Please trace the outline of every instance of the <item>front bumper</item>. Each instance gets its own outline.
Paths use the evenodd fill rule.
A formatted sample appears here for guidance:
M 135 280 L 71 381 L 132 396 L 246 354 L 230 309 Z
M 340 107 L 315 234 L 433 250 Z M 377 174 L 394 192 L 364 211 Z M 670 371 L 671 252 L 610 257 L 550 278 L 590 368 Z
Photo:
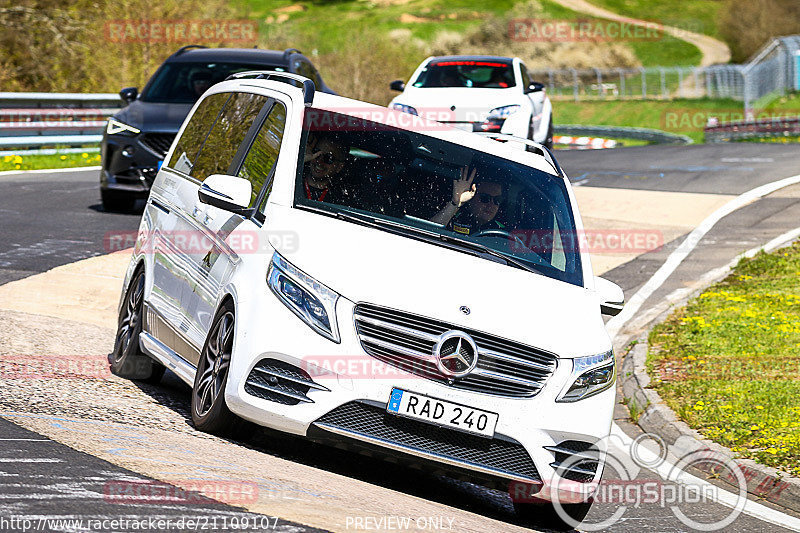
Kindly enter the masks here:
M 126 193 L 139 197 L 146 198 L 160 166 L 171 144 L 176 132 L 143 132 L 135 135 L 123 134 L 108 135 L 104 134 L 101 150 L 102 169 L 100 179 L 100 190 L 112 190 Z
M 614 387 L 592 397 L 573 403 L 555 403 L 556 398 L 572 375 L 572 362 L 564 359 L 538 394 L 530 398 L 513 398 L 457 389 L 419 376 L 400 375 L 396 369 L 366 355 L 357 336 L 352 320 L 354 304 L 341 297 L 336 305 L 342 343 L 336 344 L 316 334 L 265 289 L 264 293 L 237 303 L 236 343 L 226 393 L 226 402 L 234 413 L 257 424 L 320 441 L 377 453 L 414 465 L 427 467 L 491 486 L 509 489 L 509 483 L 525 483 L 536 487 L 537 498 L 553 499 L 552 487 L 558 485 L 558 496 L 562 502 L 583 500 L 582 484 L 597 482 L 602 474 L 602 454 L 592 475 L 576 476 L 559 468 L 559 462 L 569 463 L 554 450 L 566 442 L 593 444 L 609 436 L 615 394 Z M 487 439 L 421 422 L 405 420 L 386 413 L 385 408 L 394 387 L 496 413 L 499 417 L 494 439 Z M 258 397 L 246 391 L 247 381 L 255 365 L 265 359 L 277 360 L 305 370 L 320 387 L 306 390 L 307 400 L 289 405 Z

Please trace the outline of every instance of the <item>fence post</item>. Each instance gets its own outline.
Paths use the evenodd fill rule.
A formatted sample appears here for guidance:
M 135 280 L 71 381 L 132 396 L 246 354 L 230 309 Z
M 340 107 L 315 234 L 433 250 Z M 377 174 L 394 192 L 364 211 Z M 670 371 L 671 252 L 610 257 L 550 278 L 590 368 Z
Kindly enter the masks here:
M 679 81 L 678 88 L 676 96 L 680 97 L 683 96 L 683 70 L 680 66 L 678 69 L 678 79 Z
M 573 68 L 569 69 L 572 71 L 573 75 L 573 91 L 574 99 L 577 103 L 579 100 L 578 77 L 577 70 Z
M 642 95 L 642 99 L 646 99 L 647 98 L 647 94 L 646 73 L 644 67 L 640 68 L 641 77 Z
M 665 69 L 662 67 L 659 68 L 660 73 L 661 89 L 662 98 L 666 99 L 667 98 L 666 89 L 666 82 Z
M 623 98 L 624 98 L 626 93 L 625 88 L 625 77 L 622 69 L 618 68 L 619 77 L 620 81 L 620 93 Z M 800 58 L 797 60 L 800 61 Z

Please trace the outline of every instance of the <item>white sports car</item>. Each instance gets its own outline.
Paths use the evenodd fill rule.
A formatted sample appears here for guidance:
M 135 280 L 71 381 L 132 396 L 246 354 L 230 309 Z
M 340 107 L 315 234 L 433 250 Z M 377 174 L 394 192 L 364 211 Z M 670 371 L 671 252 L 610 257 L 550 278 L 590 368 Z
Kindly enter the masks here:
M 393 81 L 390 86 L 392 90 L 403 91 L 389 103 L 392 108 L 419 115 L 469 131 L 507 134 L 532 140 L 551 149 L 553 134 L 552 107 L 543 84 L 532 81 L 527 69 L 519 58 L 488 56 L 441 56 L 426 58 L 414 73 L 408 86 L 401 80 Z

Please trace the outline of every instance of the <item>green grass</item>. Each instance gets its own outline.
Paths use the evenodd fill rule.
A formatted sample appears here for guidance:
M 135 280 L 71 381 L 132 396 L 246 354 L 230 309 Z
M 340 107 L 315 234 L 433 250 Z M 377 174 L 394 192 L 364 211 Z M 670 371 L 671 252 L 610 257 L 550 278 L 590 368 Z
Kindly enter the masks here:
M 704 141 L 703 129 L 709 117 L 718 117 L 720 121 L 743 120 L 743 107 L 741 102 L 724 99 L 677 99 L 672 101 L 664 100 L 653 100 L 581 101 L 558 100 L 553 102 L 555 124 L 575 124 L 624 126 L 650 128 L 688 136 L 699 143 Z M 797 115 L 800 111 L 800 94 L 794 94 L 775 100 L 762 112 L 773 115 Z
M 656 40 L 633 40 L 627 41 L 644 67 L 655 66 L 690 66 L 699 65 L 702 55 L 699 49 L 693 45 L 669 35 L 663 34 Z M 594 21 L 603 20 L 588 16 L 565 8 L 549 0 L 540 0 L 548 15 L 554 18 L 566 20 L 573 20 L 577 19 Z
M 442 30 L 462 33 L 479 25 L 489 17 L 506 15 L 515 5 L 515 0 L 411 0 L 407 3 L 395 4 L 357 0 L 289 2 L 281 1 L 265 3 L 260 0 L 233 0 L 233 5 L 248 16 L 263 22 L 261 29 L 265 44 L 278 41 L 282 45 L 288 41 L 307 52 L 315 49 L 320 55 L 345 49 L 358 41 L 359 35 L 366 31 L 384 34 L 396 29 L 407 29 L 416 38 L 428 43 Z M 699 64 L 701 53 L 695 46 L 670 36 L 664 36 L 656 41 L 632 41 L 628 43 L 644 66 L 687 66 Z M 585 20 L 590 17 L 567 9 L 549 0 L 540 0 L 543 10 L 542 17 L 563 20 Z M 283 13 L 288 19 L 278 24 L 276 17 L 281 15 L 280 9 L 294 5 L 303 6 L 304 10 Z M 421 22 L 400 22 L 403 14 L 426 20 Z M 419 55 L 412 47 L 408 52 Z M 418 56 L 417 62 L 424 58 Z
M 40 155 L 18 155 L 0 156 L 0 171 L 54 169 L 79 167 L 96 166 L 100 164 L 100 156 L 96 149 L 95 150 L 87 149 L 87 152 L 64 154 Z
M 741 262 L 728 278 L 704 292 L 685 307 L 678 310 L 651 332 L 647 365 L 654 387 L 678 416 L 706 437 L 732 449 L 740 455 L 800 476 L 800 295 L 800 242 L 771 254 L 760 254 L 751 260 Z
M 656 22 L 715 37 L 719 37 L 719 29 L 717 21 L 723 2 L 716 0 L 589 0 L 594 4 L 619 14 L 634 18 Z

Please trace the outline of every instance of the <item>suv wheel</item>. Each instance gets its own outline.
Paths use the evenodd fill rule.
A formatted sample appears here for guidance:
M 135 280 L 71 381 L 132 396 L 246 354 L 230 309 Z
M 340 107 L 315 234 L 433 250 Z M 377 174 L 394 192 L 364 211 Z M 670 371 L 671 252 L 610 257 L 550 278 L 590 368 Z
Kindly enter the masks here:
M 234 436 L 243 440 L 253 434 L 256 426 L 240 418 L 231 412 L 225 402 L 225 392 L 231 359 L 234 336 L 235 317 L 233 301 L 227 300 L 216 314 L 203 348 L 197 368 L 191 398 L 191 414 L 194 425 L 199 430 L 219 436 Z
M 139 335 L 142 331 L 143 317 L 143 300 L 145 281 L 144 271 L 140 268 L 134 275 L 126 294 L 125 299 L 119 316 L 118 327 L 113 350 L 109 356 L 110 368 L 114 374 L 124 378 L 144 381 L 155 384 L 160 381 L 165 371 L 165 367 L 142 352 L 139 347 Z
M 103 207 L 106 212 L 128 212 L 133 209 L 136 199 L 128 195 L 121 194 L 113 191 L 101 190 L 101 199 Z

